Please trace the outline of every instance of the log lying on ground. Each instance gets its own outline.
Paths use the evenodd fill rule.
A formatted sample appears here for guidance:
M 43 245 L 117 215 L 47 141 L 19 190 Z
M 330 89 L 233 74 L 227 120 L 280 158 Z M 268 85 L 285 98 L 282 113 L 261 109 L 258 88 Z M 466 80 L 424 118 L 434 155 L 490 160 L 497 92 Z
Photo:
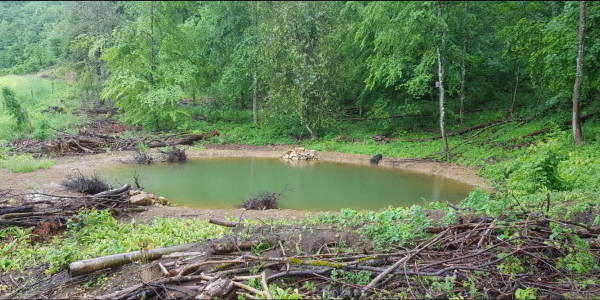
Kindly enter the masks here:
M 192 242 L 191 244 L 187 244 L 154 249 L 131 252 L 95 258 L 71 263 L 68 267 L 68 272 L 71 277 L 75 277 L 81 275 L 88 274 L 95 271 L 125 264 L 144 258 L 145 259 L 151 260 L 159 258 L 163 255 L 178 252 L 185 251 L 197 244 Z
M 194 142 L 202 140 L 207 140 L 214 136 L 218 136 L 219 134 L 218 130 L 213 130 L 213 131 L 196 135 L 189 136 L 179 141 L 172 143 L 161 142 L 149 144 L 148 145 L 149 148 L 165 147 L 169 146 L 180 145 L 192 145 Z
M 209 219 L 209 223 L 222 226 L 229 227 L 236 227 L 237 225 L 237 223 L 229 221 L 224 221 L 212 219 Z
M 596 115 L 600 113 L 600 111 L 596 112 L 595 112 L 587 114 L 586 115 L 580 116 L 580 120 L 582 123 L 586 121 L 595 115 Z M 571 120 L 566 121 L 563 123 L 566 127 L 567 126 L 572 124 L 572 118 Z
M 503 119 L 499 119 L 480 124 L 470 127 L 466 128 L 453 132 L 447 134 L 447 136 L 462 135 L 471 131 L 490 126 L 503 121 Z M 434 140 L 441 139 L 442 137 L 443 136 L 439 135 L 431 138 L 415 139 L 408 139 L 405 141 L 414 142 L 420 142 Z
M 551 127 L 546 127 L 541 129 L 525 135 L 507 140 L 506 142 L 514 142 L 524 138 L 535 136 L 539 135 L 548 131 L 551 130 Z M 596 112 L 590 113 L 580 117 L 580 120 L 582 123 L 588 120 L 595 115 L 599 113 L 600 113 L 600 111 Z M 572 124 L 572 120 L 568 120 L 564 122 L 563 123 L 564 126 L 568 126 Z
M 24 206 L 19 206 L 10 208 L 0 209 L 0 215 L 8 214 L 12 213 L 16 213 L 29 212 L 33 210 L 33 205 L 22 205 Z
M 118 195 L 125 192 L 130 190 L 131 188 L 132 187 L 128 184 L 124 184 L 123 186 L 119 188 L 106 191 L 93 195 L 93 197 L 97 198 L 106 197 L 114 195 Z

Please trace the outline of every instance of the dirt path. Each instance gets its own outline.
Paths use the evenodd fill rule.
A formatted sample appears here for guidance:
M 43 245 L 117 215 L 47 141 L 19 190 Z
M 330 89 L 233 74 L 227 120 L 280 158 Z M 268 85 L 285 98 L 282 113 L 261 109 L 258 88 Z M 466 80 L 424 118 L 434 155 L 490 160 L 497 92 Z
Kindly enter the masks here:
M 56 162 L 51 168 L 22 174 L 13 174 L 4 169 L 0 169 L 0 188 L 11 189 L 21 192 L 43 192 L 47 193 L 69 195 L 60 184 L 71 175 L 79 171 L 85 174 L 92 174 L 97 168 L 113 164 L 120 164 L 132 158 L 134 152 L 116 152 L 118 153 L 81 156 L 68 156 L 56 158 Z M 240 209 L 232 210 L 215 210 L 195 209 L 179 207 L 152 207 L 148 211 L 134 215 L 137 220 L 151 220 L 157 216 L 172 217 L 186 217 L 206 219 L 211 218 L 226 219 L 230 216 L 236 219 L 244 212 L 244 218 L 256 219 L 267 218 L 278 218 L 295 219 L 305 217 L 306 213 L 301 211 L 291 210 L 245 211 Z M 480 185 L 485 188 L 489 188 L 472 168 L 462 167 L 456 164 L 413 159 L 393 158 L 384 157 L 379 166 L 386 168 L 396 168 L 454 179 L 473 185 Z M 291 147 L 287 145 L 276 145 L 254 146 L 234 144 L 228 145 L 207 145 L 205 150 L 187 150 L 189 158 L 234 157 L 269 157 L 276 158 L 284 151 Z M 320 161 L 362 164 L 368 164 L 371 156 L 334 152 L 318 152 Z M 160 156 L 152 151 L 152 156 Z

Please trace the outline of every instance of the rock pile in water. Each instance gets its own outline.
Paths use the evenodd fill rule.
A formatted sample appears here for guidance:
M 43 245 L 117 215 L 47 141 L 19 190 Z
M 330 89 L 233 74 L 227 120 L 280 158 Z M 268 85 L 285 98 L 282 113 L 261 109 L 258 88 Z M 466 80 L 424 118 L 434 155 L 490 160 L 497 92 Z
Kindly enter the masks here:
M 167 199 L 163 197 L 156 197 L 155 195 L 137 190 L 130 190 L 129 192 L 130 198 L 130 202 L 134 205 L 140 206 L 155 205 L 170 205 Z
M 299 147 L 297 148 L 293 148 L 283 153 L 281 157 L 282 159 L 297 160 L 318 160 L 318 158 L 315 152 L 315 150 L 307 150 L 307 149 L 303 147 Z

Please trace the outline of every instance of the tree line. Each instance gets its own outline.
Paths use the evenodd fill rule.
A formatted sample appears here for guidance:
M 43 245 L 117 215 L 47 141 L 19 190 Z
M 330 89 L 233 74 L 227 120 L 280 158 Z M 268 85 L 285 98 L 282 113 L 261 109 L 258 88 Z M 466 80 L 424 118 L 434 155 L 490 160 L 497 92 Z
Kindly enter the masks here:
M 89 93 L 114 102 L 131 124 L 162 130 L 189 116 L 178 104 L 180 100 L 202 101 L 210 98 L 219 109 L 252 109 L 254 124 L 277 123 L 304 129 L 313 139 L 336 119 L 341 107 L 357 107 L 371 118 L 392 117 L 399 110 L 408 113 L 431 113 L 445 141 L 445 124 L 448 102 L 458 107 L 460 124 L 465 125 L 465 107 L 478 108 L 483 103 L 501 103 L 510 115 L 541 105 L 573 111 L 573 132 L 575 143 L 580 144 L 579 106 L 595 101 L 600 95 L 599 56 L 600 46 L 600 6 L 597 2 L 525 1 L 455 1 L 317 2 L 310 1 L 278 2 L 272 1 L 232 2 L 119 2 L 43 2 L 5 1 L 0 4 L 0 69 L 4 73 L 29 73 L 53 66 L 67 66 L 74 70 L 77 83 Z

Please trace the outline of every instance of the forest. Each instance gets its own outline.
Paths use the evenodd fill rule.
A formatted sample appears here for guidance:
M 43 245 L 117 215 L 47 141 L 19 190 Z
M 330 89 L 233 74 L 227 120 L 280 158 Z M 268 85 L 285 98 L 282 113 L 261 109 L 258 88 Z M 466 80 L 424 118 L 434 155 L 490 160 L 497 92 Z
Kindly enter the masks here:
M 159 298 L 177 292 L 179 297 L 230 298 L 404 298 L 535 299 L 599 297 L 600 242 L 600 1 L 19 1 L 1 1 L 0 14 L 0 296 L 10 298 L 73 296 L 133 299 Z M 45 203 L 40 194 L 53 194 L 40 187 L 34 192 L 18 185 L 63 163 L 75 169 L 81 156 L 133 154 L 148 164 L 171 149 L 186 160 L 184 150 L 195 153 L 206 151 L 286 150 L 292 147 L 361 157 L 378 155 L 384 166 L 398 167 L 404 158 L 439 176 L 450 165 L 471 170 L 481 180 L 459 204 L 423 201 L 423 205 L 366 211 L 348 207 L 336 212 L 320 212 L 296 222 L 285 218 L 266 221 L 239 213 L 220 216 L 230 220 L 226 227 L 198 218 L 151 217 L 143 225 L 121 216 L 130 206 L 111 203 L 125 197 L 123 191 L 103 197 L 86 196 L 91 206 L 76 205 L 55 193 L 63 201 L 43 209 L 12 217 L 14 208 Z M 71 271 L 69 265 L 82 260 L 214 239 L 238 249 L 221 250 L 216 243 L 192 247 L 189 253 L 209 252 L 208 257 L 194 256 L 185 267 L 160 270 L 167 277 L 149 280 L 130 291 L 116 283 L 133 265 L 91 273 L 52 285 L 51 279 Z M 323 245 L 311 248 L 313 228 L 317 232 L 328 225 L 331 241 L 313 239 Z M 173 284 L 196 280 L 205 284 L 203 288 L 183 289 Z M 34 280 L 12 278 L 32 267 Z M 230 236 L 257 242 L 245 249 Z M 180 261 L 162 258 L 161 263 L 177 267 Z M 283 266 L 279 273 L 264 266 Z M 445 176 L 461 180 L 459 173 Z M 46 289 L 33 286 L 43 281 Z

